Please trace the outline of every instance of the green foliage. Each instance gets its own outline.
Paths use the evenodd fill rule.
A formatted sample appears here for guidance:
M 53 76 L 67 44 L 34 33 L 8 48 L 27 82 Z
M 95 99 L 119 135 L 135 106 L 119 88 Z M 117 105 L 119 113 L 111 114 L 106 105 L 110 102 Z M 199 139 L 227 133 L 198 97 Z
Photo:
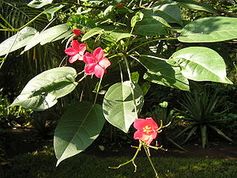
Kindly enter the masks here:
M 87 55 L 92 52 L 87 61 L 84 57 L 84 62 L 88 62 L 83 70 L 83 62 L 72 64 L 77 70 L 71 67 L 60 67 L 48 70 L 39 74 L 28 83 L 12 105 L 20 105 L 35 110 L 45 110 L 55 105 L 58 99 L 71 93 L 78 86 L 82 92 L 73 99 L 81 102 L 78 108 L 72 106 L 64 114 L 55 131 L 55 150 L 58 164 L 63 160 L 81 152 L 92 143 L 99 134 L 103 126 L 104 116 L 109 123 L 127 133 L 134 120 L 138 118 L 144 102 L 143 94 L 148 92 L 150 82 L 186 91 L 190 89 L 190 80 L 199 81 L 209 81 L 229 84 L 233 84 L 227 77 L 225 64 L 223 59 L 211 46 L 215 44 L 208 44 L 204 46 L 189 47 L 191 42 L 223 42 L 236 39 L 236 18 L 230 17 L 219 17 L 219 11 L 214 10 L 211 6 L 190 0 L 164 1 L 124 1 L 96 1 L 58 2 L 40 0 L 40 1 L 33 0 L 27 5 L 34 8 L 27 8 L 38 11 L 37 15 L 18 24 L 12 23 L 6 14 L 0 17 L 3 23 L 0 24 L 1 31 L 17 32 L 0 44 L 0 54 L 5 55 L 24 47 L 24 55 L 29 49 L 37 51 L 37 44 L 48 46 L 45 53 L 52 51 L 50 47 L 58 41 L 67 42 L 59 46 L 55 45 L 56 53 L 64 51 L 62 46 L 72 51 L 67 53 L 70 57 L 77 58 L 82 55 L 78 47 L 68 45 L 73 40 L 85 43 Z M 217 105 L 218 97 L 209 98 L 209 93 L 199 96 L 202 100 L 198 100 L 198 94 L 186 98 L 187 105 L 183 104 L 189 112 L 192 123 L 186 130 L 191 129 L 190 133 L 185 141 L 187 141 L 198 128 L 196 124 L 201 120 L 201 131 L 203 147 L 207 144 L 206 134 L 209 127 L 213 129 L 220 135 L 227 138 L 219 129 L 211 124 Z M 183 14 L 186 9 L 205 11 L 204 15 L 189 19 L 198 19 L 193 21 L 185 21 Z M 91 70 L 103 71 L 105 74 L 96 85 L 96 80 L 85 77 L 92 74 Z M 52 20 L 41 28 L 33 24 L 43 17 Z M 34 33 L 26 33 L 20 39 L 16 37 L 25 29 L 34 29 Z M 81 101 L 93 101 L 92 88 L 95 88 L 95 96 L 93 105 Z M 113 64 L 105 71 L 106 60 L 99 61 L 106 58 Z M 142 85 L 144 92 L 138 85 L 142 80 L 140 76 L 144 77 L 146 85 Z M 95 48 L 104 50 L 105 55 L 95 53 Z M 80 28 L 80 35 L 71 32 L 74 28 Z M 213 13 L 216 17 L 207 17 L 206 12 Z M 85 74 L 75 83 L 75 77 L 80 76 L 84 72 Z M 68 65 L 63 59 L 59 66 Z M 136 84 L 133 84 L 134 76 L 137 71 Z M 96 103 L 103 103 L 103 111 Z M 203 124 L 203 116 L 207 120 L 208 124 Z M 41 62 L 45 65 L 46 55 Z M 41 49 L 33 54 L 42 53 Z M 1 66 L 6 62 L 4 57 Z M 14 18 L 19 20 L 16 13 Z M 195 114 L 200 111 L 201 116 Z M 194 103 L 195 107 L 189 108 Z M 85 78 L 85 82 L 79 83 Z M 11 8 L 11 3 L 7 3 Z M 120 77 L 122 81 L 118 83 Z M 46 4 L 49 8 L 45 9 Z M 207 110 L 201 109 L 203 107 Z
M 33 112 L 29 110 L 27 110 L 22 107 L 14 106 L 16 107 L 10 107 L 10 103 L 11 104 L 8 98 L 7 97 L 0 94 L 0 131 L 1 133 L 1 129 L 12 127 L 14 127 L 18 125 L 22 125 L 23 126 L 27 124 L 31 120 L 30 118 L 30 114 Z

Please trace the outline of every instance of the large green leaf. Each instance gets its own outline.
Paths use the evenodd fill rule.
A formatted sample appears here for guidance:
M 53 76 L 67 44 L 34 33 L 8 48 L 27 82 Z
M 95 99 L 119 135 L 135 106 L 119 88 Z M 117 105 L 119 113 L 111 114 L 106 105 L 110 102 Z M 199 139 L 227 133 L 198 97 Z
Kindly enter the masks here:
M 225 63 L 222 57 L 215 51 L 209 48 L 205 47 L 187 47 L 176 52 L 170 57 L 169 62 L 174 63 L 176 65 L 181 67 L 181 72 L 183 76 L 189 79 L 197 81 L 209 81 L 225 83 L 232 83 L 226 76 L 226 68 Z
M 7 39 L 0 44 L 0 56 L 5 55 L 16 50 L 21 48 L 27 45 L 27 44 L 37 32 L 37 30 L 31 27 L 26 27 L 13 36 Z
M 74 68 L 68 67 L 60 67 L 52 69 L 43 72 L 38 75 L 29 81 L 24 88 L 21 93 L 14 101 L 11 106 L 19 105 L 25 108 L 34 110 L 38 111 L 47 109 L 53 106 L 57 103 L 57 99 L 62 97 L 68 94 L 74 90 L 77 85 L 77 82 L 75 82 L 75 78 L 77 74 L 76 70 Z
M 104 116 L 109 123 L 127 133 L 131 125 L 138 116 L 138 113 L 141 109 L 143 105 L 144 100 L 143 96 L 143 92 L 137 84 L 134 84 L 129 81 L 126 81 L 122 83 L 117 83 L 111 86 L 104 96 L 103 107 Z
M 151 82 L 166 86 L 183 90 L 189 90 L 189 83 L 187 79 L 182 75 L 179 67 L 175 66 L 173 66 L 166 61 L 154 56 L 147 55 L 143 55 L 139 60 L 148 71 L 144 76 L 145 79 Z
M 59 24 L 61 25 L 57 25 L 43 31 L 39 33 L 39 32 L 34 35 L 31 40 L 27 43 L 26 47 L 25 47 L 23 52 L 24 52 L 30 49 L 40 43 L 42 45 L 43 45 L 47 43 L 62 39 L 70 35 L 71 33 L 71 32 L 66 24 Z
M 28 5 L 29 7 L 36 8 L 41 8 L 47 5 L 52 3 L 54 1 L 52 0 L 32 0 Z
M 103 127 L 105 120 L 103 114 L 103 110 L 99 104 L 93 105 L 89 103 L 84 102 L 74 105 L 70 106 L 66 111 L 60 120 L 56 128 L 54 136 L 54 148 L 56 156 L 58 160 L 57 165 L 62 161 L 79 153 L 86 149 L 99 135 Z
M 179 41 L 184 42 L 190 43 L 211 42 L 217 42 L 229 40 L 237 39 L 237 18 L 227 17 L 205 17 L 207 18 L 202 18 L 194 21 L 188 24 L 181 30 L 181 34 L 178 38 Z

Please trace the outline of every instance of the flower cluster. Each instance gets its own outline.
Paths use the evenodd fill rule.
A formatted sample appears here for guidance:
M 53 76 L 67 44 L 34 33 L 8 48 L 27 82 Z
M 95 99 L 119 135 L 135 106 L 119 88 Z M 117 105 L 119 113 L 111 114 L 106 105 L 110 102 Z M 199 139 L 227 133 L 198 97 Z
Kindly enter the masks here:
M 87 46 L 85 43 L 80 43 L 76 40 L 72 40 L 71 44 L 69 48 L 65 49 L 65 53 L 69 56 L 69 62 L 72 63 L 73 63 L 78 60 L 81 61 L 85 62 L 85 66 L 84 70 L 86 75 L 94 75 L 98 78 L 102 78 L 103 76 L 106 72 L 106 68 L 110 66 L 111 64 L 111 62 L 105 56 L 105 54 L 102 48 L 100 47 L 96 48 L 92 53 L 86 52 Z M 74 35 L 79 36 L 81 33 L 79 29 L 74 29 L 73 31 Z

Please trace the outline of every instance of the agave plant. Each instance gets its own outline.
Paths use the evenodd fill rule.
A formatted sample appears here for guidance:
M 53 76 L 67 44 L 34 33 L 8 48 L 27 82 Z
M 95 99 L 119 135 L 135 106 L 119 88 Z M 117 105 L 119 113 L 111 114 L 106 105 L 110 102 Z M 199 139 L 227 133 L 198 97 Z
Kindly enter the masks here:
M 225 119 L 220 119 L 227 110 L 223 109 L 223 105 L 225 98 L 221 96 L 219 96 L 217 91 L 212 91 L 211 89 L 205 88 L 200 90 L 196 89 L 189 93 L 184 94 L 183 98 L 179 102 L 181 105 L 185 110 L 180 112 L 184 115 L 183 119 L 186 124 L 187 122 L 187 127 L 179 133 L 176 137 L 177 138 L 182 135 L 186 133 L 187 133 L 187 136 L 183 142 L 184 143 L 185 143 L 199 130 L 200 132 L 202 148 L 206 148 L 208 141 L 208 135 L 209 129 L 214 130 L 216 133 L 232 143 L 232 139 L 227 136 L 218 128 L 218 124 L 224 123 L 225 124 L 227 120 Z

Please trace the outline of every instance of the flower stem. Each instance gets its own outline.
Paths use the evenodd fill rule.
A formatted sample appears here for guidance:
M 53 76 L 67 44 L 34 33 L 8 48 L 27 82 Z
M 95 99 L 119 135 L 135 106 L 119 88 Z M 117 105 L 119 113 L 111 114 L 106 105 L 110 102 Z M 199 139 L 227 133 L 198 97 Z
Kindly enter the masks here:
M 147 147 L 143 145 L 145 152 L 150 163 L 154 171 L 156 178 L 159 178 L 158 174 L 151 159 L 150 156 L 149 149 L 148 151 L 149 147 L 148 149 Z
M 134 167 L 134 171 L 135 173 L 137 169 L 137 165 L 135 164 L 135 160 L 139 152 L 140 150 L 141 152 L 141 146 L 143 145 L 141 141 L 139 142 L 139 146 L 136 151 L 136 152 L 132 158 L 133 159 L 131 159 L 124 163 L 120 164 L 117 166 L 113 167 L 109 167 L 109 168 L 114 169 L 118 169 L 123 166 L 128 165 L 126 164 L 132 163 Z
M 126 57 L 124 57 L 125 62 L 128 74 L 129 79 L 131 86 L 131 90 L 133 101 L 135 112 L 138 116 L 138 114 L 136 104 L 134 90 L 135 85 L 134 87 L 131 76 L 131 74 L 129 66 L 128 61 Z
M 104 76 L 102 76 L 99 81 L 99 83 L 97 87 L 96 94 L 94 101 L 94 106 L 96 103 L 97 99 L 100 88 L 103 77 Z

